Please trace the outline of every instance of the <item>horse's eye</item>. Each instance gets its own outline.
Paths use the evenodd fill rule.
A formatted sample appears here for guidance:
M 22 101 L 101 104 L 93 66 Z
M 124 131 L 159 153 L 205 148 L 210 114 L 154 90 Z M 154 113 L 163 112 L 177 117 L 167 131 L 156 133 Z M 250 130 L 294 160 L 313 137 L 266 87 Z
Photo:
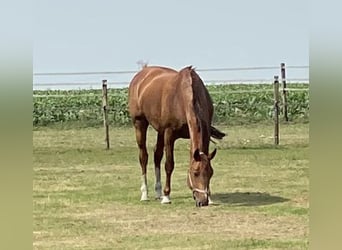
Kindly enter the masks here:
M 194 171 L 194 176 L 197 177 L 201 174 L 197 171 L 195 173 Z

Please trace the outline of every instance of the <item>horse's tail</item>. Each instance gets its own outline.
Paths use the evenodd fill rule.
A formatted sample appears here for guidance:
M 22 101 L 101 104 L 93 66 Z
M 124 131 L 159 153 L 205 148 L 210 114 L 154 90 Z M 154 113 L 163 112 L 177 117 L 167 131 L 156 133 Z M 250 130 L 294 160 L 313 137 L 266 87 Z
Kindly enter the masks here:
M 212 126 L 210 126 L 210 130 L 211 136 L 212 137 L 216 139 L 222 139 L 225 135 L 226 137 L 226 134 L 220 131 L 214 127 Z

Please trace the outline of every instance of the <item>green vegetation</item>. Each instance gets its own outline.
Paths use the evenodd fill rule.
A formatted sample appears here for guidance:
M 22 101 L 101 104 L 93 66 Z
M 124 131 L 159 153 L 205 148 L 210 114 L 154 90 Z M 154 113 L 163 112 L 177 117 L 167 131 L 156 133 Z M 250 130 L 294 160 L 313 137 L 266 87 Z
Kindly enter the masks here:
M 138 161 L 138 154 L 133 127 L 110 127 L 111 149 L 105 151 L 104 132 L 102 128 L 91 127 L 79 129 L 54 129 L 50 127 L 39 127 L 33 131 L 33 162 L 34 166 L 33 195 L 33 249 L 242 249 L 308 249 L 309 170 L 308 165 L 309 123 L 280 124 L 280 146 L 273 146 L 273 125 L 253 124 L 245 126 L 218 126 L 219 129 L 228 133 L 228 137 L 217 143 L 218 153 L 212 163 L 215 170 L 211 186 L 215 205 L 197 209 L 186 184 L 186 177 L 189 161 L 188 140 L 178 140 L 175 147 L 175 168 L 172 180 L 171 205 L 162 205 L 154 199 L 153 148 L 157 134 L 151 128 L 148 133 L 149 162 L 148 171 L 148 181 L 151 201 L 147 202 L 140 202 L 140 169 Z M 162 181 L 165 182 L 165 174 L 162 170 Z
M 102 95 L 101 90 L 75 90 L 71 91 L 34 91 L 33 106 L 33 126 L 44 126 L 54 124 L 61 124 L 72 123 L 82 127 L 92 127 L 101 125 L 103 120 L 102 109 Z M 217 85 L 207 86 L 214 103 L 215 108 L 214 123 L 219 124 L 235 125 L 238 124 L 247 124 L 271 120 L 273 113 L 273 86 L 269 84 L 240 84 L 236 85 Z M 108 93 L 109 109 L 109 121 L 111 125 L 119 126 L 126 125 L 130 123 L 127 107 L 127 88 L 123 89 L 109 89 Z M 290 91 L 288 94 L 288 111 L 290 121 L 299 122 L 308 122 L 309 118 L 309 95 L 308 91 Z M 291 88 L 297 88 L 308 89 L 308 84 L 291 84 Z

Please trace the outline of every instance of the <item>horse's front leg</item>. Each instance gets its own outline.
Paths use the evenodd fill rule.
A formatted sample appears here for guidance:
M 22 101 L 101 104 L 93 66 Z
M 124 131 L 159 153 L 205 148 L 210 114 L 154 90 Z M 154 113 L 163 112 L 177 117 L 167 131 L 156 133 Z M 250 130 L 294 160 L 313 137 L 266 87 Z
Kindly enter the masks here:
M 173 137 L 173 133 L 172 129 L 166 129 L 164 135 L 164 139 L 165 149 L 166 159 L 165 164 L 166 180 L 164 190 L 164 194 L 163 198 L 161 202 L 163 204 L 170 204 L 171 202 L 170 198 L 171 186 L 171 177 L 174 167 L 174 143 L 175 141 Z
M 211 192 L 209 187 L 208 194 L 208 203 L 209 205 L 213 205 L 214 203 L 211 198 Z
M 214 173 L 214 170 L 211 168 L 210 176 L 208 184 L 208 204 L 210 205 L 214 204 L 214 203 L 211 198 L 211 193 L 210 184 L 210 180 L 212 177 Z

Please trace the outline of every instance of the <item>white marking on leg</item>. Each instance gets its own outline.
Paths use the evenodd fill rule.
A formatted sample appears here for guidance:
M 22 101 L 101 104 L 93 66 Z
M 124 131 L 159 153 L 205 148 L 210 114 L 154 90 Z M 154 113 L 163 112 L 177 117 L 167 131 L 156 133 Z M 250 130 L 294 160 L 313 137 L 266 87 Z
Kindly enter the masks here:
M 140 189 L 142 194 L 141 195 L 141 199 L 139 200 L 143 201 L 147 201 L 148 199 L 148 195 L 147 180 L 146 174 L 144 175 L 142 175 L 142 184 Z
M 208 202 L 209 205 L 215 204 L 214 203 L 211 198 L 211 193 L 209 188 Z
M 164 204 L 171 204 L 171 201 L 169 196 L 163 196 L 162 199 L 161 203 Z
M 214 203 L 209 195 L 208 200 L 208 204 L 210 205 L 214 204 Z
M 156 199 L 160 199 L 162 195 L 162 190 L 161 179 L 160 168 L 155 168 L 156 183 L 155 184 Z

